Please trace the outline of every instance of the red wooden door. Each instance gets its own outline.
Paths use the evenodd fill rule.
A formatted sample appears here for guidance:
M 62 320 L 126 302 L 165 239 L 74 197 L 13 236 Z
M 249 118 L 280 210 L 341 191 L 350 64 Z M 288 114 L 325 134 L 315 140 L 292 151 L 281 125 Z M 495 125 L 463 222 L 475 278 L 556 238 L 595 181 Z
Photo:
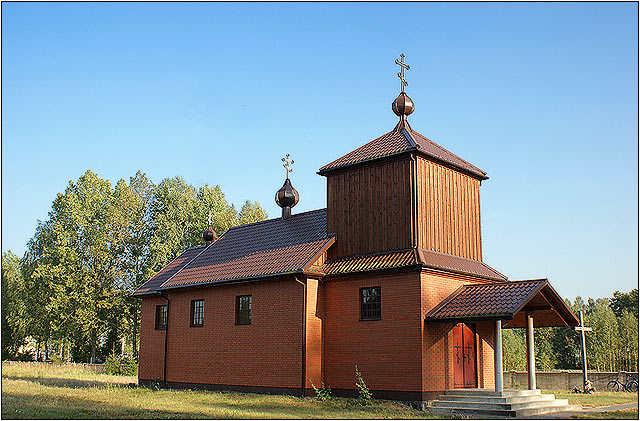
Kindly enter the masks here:
M 462 323 L 460 323 L 453 327 L 453 347 L 454 383 L 454 388 L 465 387 L 476 387 L 476 361 L 475 338 L 473 330 L 468 326 Z
M 465 355 L 464 372 L 464 387 L 476 387 L 476 360 L 475 337 L 474 333 L 471 328 L 463 324 L 463 339 Z

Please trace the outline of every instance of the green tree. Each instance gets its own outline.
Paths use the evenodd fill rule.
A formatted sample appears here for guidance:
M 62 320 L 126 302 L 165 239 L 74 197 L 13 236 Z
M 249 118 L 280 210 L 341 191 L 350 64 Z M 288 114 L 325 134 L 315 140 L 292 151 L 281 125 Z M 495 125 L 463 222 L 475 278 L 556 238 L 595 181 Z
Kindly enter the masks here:
M 123 294 L 119 291 L 117 280 L 122 278 L 117 260 L 121 247 L 123 222 L 116 211 L 117 205 L 109 181 L 100 179 L 94 172 L 88 171 L 75 182 L 71 181 L 63 194 L 59 193 L 54 201 L 47 225 L 49 241 L 42 242 L 43 247 L 32 276 L 43 281 L 53 290 L 46 308 L 50 314 L 57 316 L 56 322 L 67 333 L 78 330 L 90 345 L 90 362 L 95 362 L 99 339 L 106 335 L 113 323 L 114 315 L 123 310 Z
M 620 359 L 618 369 L 628 371 L 638 371 L 638 320 L 637 313 L 633 314 L 627 311 L 624 311 L 617 320 L 618 324 L 618 329 L 620 340 L 620 349 L 617 354 Z
M 15 357 L 19 347 L 24 343 L 25 333 L 24 319 L 23 282 L 20 266 L 20 259 L 10 251 L 2 253 L 2 300 L 1 309 L 2 325 L 1 329 L 2 339 L 2 358 L 3 360 Z
M 526 370 L 526 358 L 527 353 L 524 333 L 524 329 L 505 329 L 502 331 L 503 351 L 503 362 L 505 371 L 516 370 Z
M 624 311 L 626 311 L 638 317 L 638 310 L 639 306 L 638 301 L 639 298 L 638 293 L 638 288 L 634 288 L 628 293 L 622 293 L 616 290 L 613 294 L 613 297 L 609 299 L 609 304 L 611 308 L 617 317 L 621 317 Z
M 245 224 L 262 221 L 268 218 L 266 211 L 261 207 L 259 203 L 247 200 L 243 206 L 242 206 L 238 216 L 238 220 L 239 224 Z

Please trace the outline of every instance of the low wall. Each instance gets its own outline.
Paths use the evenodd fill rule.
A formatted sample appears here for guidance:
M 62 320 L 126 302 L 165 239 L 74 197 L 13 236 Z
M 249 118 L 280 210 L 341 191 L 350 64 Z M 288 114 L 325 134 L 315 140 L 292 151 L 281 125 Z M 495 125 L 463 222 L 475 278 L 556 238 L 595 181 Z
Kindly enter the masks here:
M 72 363 L 63 363 L 41 362 L 30 362 L 8 361 L 2 361 L 2 366 L 26 366 L 36 368 L 40 368 L 44 369 L 54 367 L 58 368 L 71 367 L 77 367 L 77 368 L 95 372 L 98 373 L 103 373 L 105 370 L 105 365 L 103 364 Z
M 556 371 L 540 371 L 536 372 L 537 389 L 562 390 L 570 390 L 577 386 L 580 390 L 583 385 L 583 372 L 580 370 L 561 370 Z M 528 375 L 526 371 L 508 371 L 504 373 L 504 386 L 507 388 L 527 388 L 528 384 Z M 608 372 L 588 371 L 588 378 L 596 389 L 605 391 L 607 383 L 617 377 L 618 372 Z M 623 372 L 619 379 L 624 382 L 627 373 Z M 633 373 L 628 373 L 638 380 L 638 372 Z

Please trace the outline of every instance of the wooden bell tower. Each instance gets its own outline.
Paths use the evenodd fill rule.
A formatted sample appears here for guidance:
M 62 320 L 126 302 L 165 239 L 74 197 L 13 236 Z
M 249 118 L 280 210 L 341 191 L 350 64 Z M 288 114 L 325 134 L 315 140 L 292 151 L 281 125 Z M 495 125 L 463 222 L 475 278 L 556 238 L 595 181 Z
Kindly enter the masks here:
M 392 110 L 401 119 L 393 130 L 334 161 L 321 168 L 318 173 L 327 177 L 327 232 L 337 234 L 336 242 L 329 252 L 329 258 L 376 253 L 413 248 L 419 248 L 482 261 L 479 189 L 482 180 L 487 179 L 486 173 L 431 141 L 411 128 L 406 118 L 414 111 L 414 104 L 405 92 L 404 70 L 409 68 L 402 59 L 396 62 L 401 68 L 402 91 L 392 104 Z

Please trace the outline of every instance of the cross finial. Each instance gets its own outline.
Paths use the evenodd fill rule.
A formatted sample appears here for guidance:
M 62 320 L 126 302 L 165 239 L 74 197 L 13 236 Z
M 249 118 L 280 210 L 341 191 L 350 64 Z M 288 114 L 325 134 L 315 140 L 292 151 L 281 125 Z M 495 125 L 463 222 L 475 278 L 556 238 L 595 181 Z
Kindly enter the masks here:
M 211 213 L 209 210 L 208 217 L 208 226 L 212 225 L 211 224 Z
M 404 63 L 404 54 L 400 54 L 400 60 L 396 59 L 395 64 L 400 66 L 400 73 L 397 74 L 401 81 L 401 91 L 404 92 L 404 89 L 408 84 L 405 79 L 405 75 L 404 74 L 405 70 L 410 70 L 410 66 Z
M 285 168 L 286 172 L 286 178 L 289 179 L 289 173 L 292 171 L 291 164 L 295 163 L 294 162 L 294 160 L 291 160 L 289 154 L 288 154 L 284 157 L 286 158 L 282 158 L 282 162 L 284 162 L 283 167 Z

